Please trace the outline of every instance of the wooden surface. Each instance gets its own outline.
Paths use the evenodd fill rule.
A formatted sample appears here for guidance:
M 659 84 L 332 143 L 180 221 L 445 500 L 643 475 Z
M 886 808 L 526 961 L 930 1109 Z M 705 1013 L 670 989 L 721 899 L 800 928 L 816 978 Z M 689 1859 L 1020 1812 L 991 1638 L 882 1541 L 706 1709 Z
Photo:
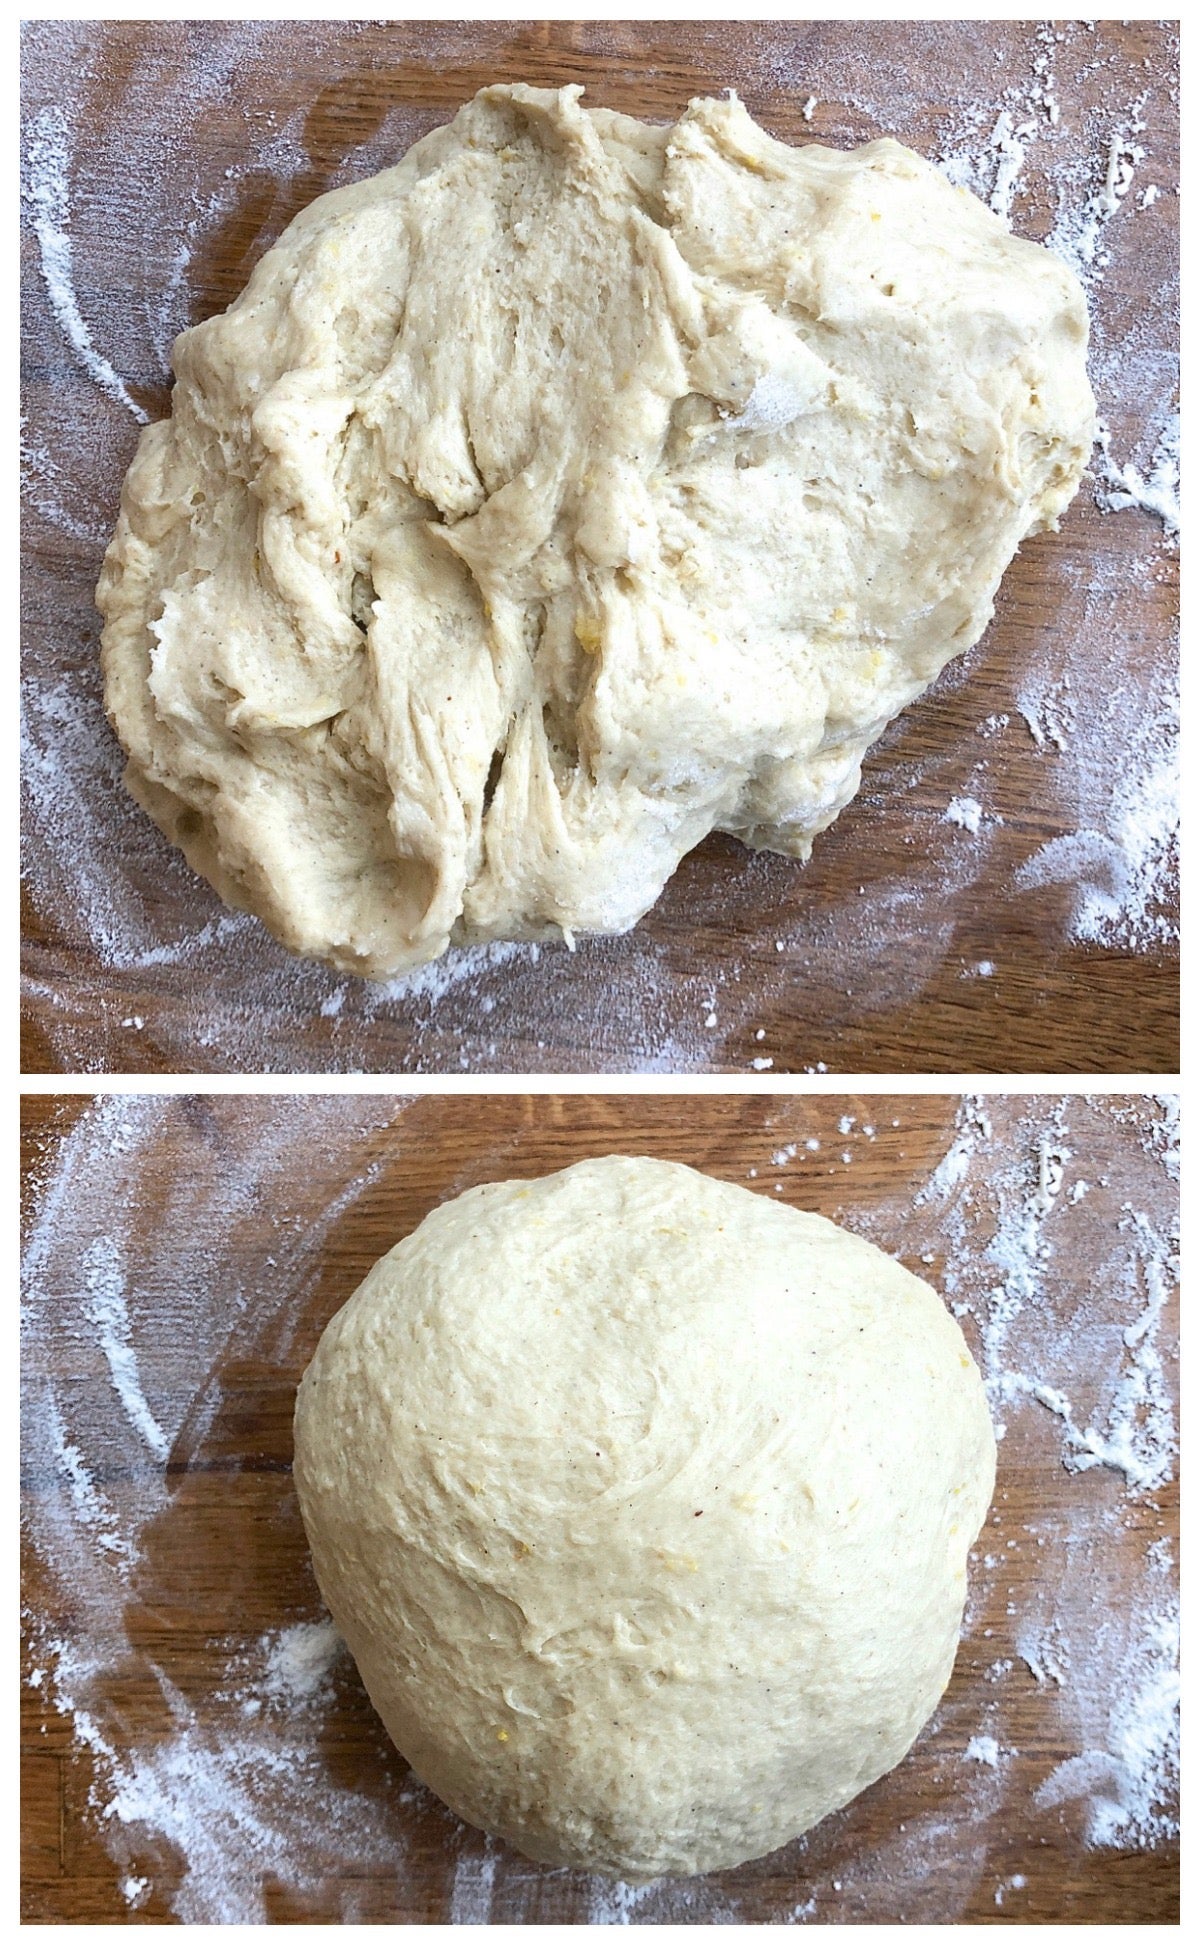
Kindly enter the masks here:
M 1076 692 L 1136 693 L 1164 670 L 1175 608 L 1174 567 L 1148 514 L 1100 515 L 1086 486 L 1056 534 L 1031 541 L 1010 570 L 984 643 L 892 728 L 868 763 L 862 792 L 803 867 L 714 838 L 686 860 L 656 909 L 630 938 L 548 950 L 388 999 L 318 970 L 304 975 L 252 924 L 221 932 L 221 906 L 119 794 L 118 758 L 100 708 L 91 592 L 137 430 L 128 410 L 100 396 L 44 305 L 32 236 L 26 236 L 27 414 L 49 456 L 26 506 L 26 655 L 55 725 L 73 724 L 69 753 L 27 817 L 31 893 L 26 912 L 24 1071 L 525 1071 L 743 1070 L 758 1056 L 783 1071 L 1174 1071 L 1179 1060 L 1174 950 L 1071 944 L 1067 889 L 1018 889 L 1021 862 L 1080 823 L 1059 782 L 1060 751 L 1035 745 L 1016 702 L 1031 669 L 1074 671 Z M 29 112 L 70 100 L 88 135 L 73 163 L 70 230 L 80 308 L 137 404 L 153 418 L 169 409 L 164 354 L 171 330 L 226 306 L 287 220 L 329 184 L 379 168 L 489 80 L 584 81 L 590 100 L 654 119 L 675 115 L 693 94 L 736 87 L 751 112 L 780 138 L 848 145 L 888 131 L 930 154 L 950 143 L 965 104 L 1028 88 L 1037 47 L 1030 23 L 291 23 L 245 31 L 217 22 L 38 23 L 27 38 Z M 1170 29 L 1146 22 L 1069 25 L 1057 62 L 1062 139 L 1101 174 L 1110 134 L 1142 94 L 1147 167 L 1167 192 L 1176 178 Z M 1094 299 L 1109 349 L 1101 399 L 1120 456 L 1145 446 L 1149 392 L 1171 365 L 1174 330 L 1159 301 L 1177 253 L 1175 197 L 1105 232 L 1111 259 Z M 943 814 L 952 795 L 973 789 L 988 718 L 1006 719 L 988 743 L 986 858 L 964 871 Z M 1055 213 L 1046 185 L 1016 203 L 1015 227 L 1042 237 Z M 84 886 L 67 843 L 46 860 L 65 828 L 101 885 Z M 186 109 L 193 79 L 203 106 Z
M 479 1180 L 536 1174 L 603 1151 L 656 1153 L 683 1160 L 860 1226 L 905 1207 L 950 1146 L 956 1103 L 943 1097 L 558 1097 L 428 1098 L 384 1108 L 391 1121 L 337 1147 L 326 1120 L 315 1130 L 309 1171 L 284 1167 L 277 1141 L 273 1190 L 245 1162 L 279 1111 L 268 1099 L 228 1096 L 169 1104 L 135 1190 L 120 1188 L 130 1314 L 166 1310 L 190 1274 L 263 1294 L 232 1320 L 210 1368 L 189 1368 L 168 1335 L 155 1348 L 154 1395 L 179 1397 L 182 1424 L 167 1462 L 168 1499 L 129 1583 L 121 1620 L 131 1644 L 94 1708 L 124 1746 L 164 1737 L 163 1679 L 183 1690 L 200 1723 L 222 1733 L 222 1680 L 237 1649 L 250 1656 L 262 1631 L 315 1615 L 318 1605 L 289 1474 L 293 1389 L 322 1328 L 376 1258 L 440 1200 Z M 1174 1491 L 1128 1500 L 1111 1474 L 1068 1475 L 1059 1458 L 1055 1420 L 1035 1409 L 1011 1415 L 985 1547 L 1003 1566 L 993 1573 L 975 1558 L 969 1624 L 949 1693 L 906 1762 L 799 1845 L 705 1883 L 741 1919 L 780 1923 L 814 1897 L 819 1921 L 1170 1922 L 1177 1916 L 1177 1852 L 1088 1850 L 1081 1838 L 1081 1806 L 1036 1807 L 1036 1787 L 1070 1750 L 1052 1683 L 1038 1684 L 1019 1661 L 1003 1683 L 1005 1766 L 996 1777 L 962 1760 L 964 1746 L 1002 1696 L 986 1671 L 1017 1653 L 1013 1637 L 1083 1505 L 1112 1507 L 1097 1568 L 1096 1626 L 1121 1608 L 1149 1540 L 1178 1533 Z M 483 1856 L 482 1843 L 425 1797 L 405 1799 L 405 1766 L 382 1737 L 354 1673 L 346 1670 L 320 1732 L 320 1774 L 303 1781 L 318 1802 L 322 1775 L 359 1793 L 366 1814 L 392 1805 L 406 1844 L 403 1866 L 364 1865 L 350 1846 L 339 1868 L 300 1896 L 281 1867 L 264 1889 L 271 1920 L 334 1921 L 352 1910 L 369 1923 L 446 1919 L 458 1860 Z M 183 1868 L 179 1852 L 130 1842 L 148 1893 L 132 1911 L 87 1796 L 96 1776 L 44 1687 L 23 1690 L 22 1909 L 31 1921 L 168 1921 Z M 496 1920 L 579 1921 L 586 1913 L 580 1879 L 523 1864 L 500 1846 L 494 1886 Z M 1091 1122 L 1079 1166 L 1111 1178 L 1110 1209 L 1150 1194 L 1137 1105 Z M 28 1098 L 24 1123 L 32 1210 L 82 1102 Z M 74 1589 L 31 1549 L 24 1567 L 32 1637 L 79 1629 Z M 80 1406 L 119 1413 L 106 1371 L 65 1328 L 56 1367 Z M 306 1195 L 324 1206 L 353 1178 L 360 1186 L 311 1246 L 288 1259 L 295 1289 L 278 1290 L 284 1241 L 301 1236 Z M 34 1472 L 26 1480 L 26 1513 L 69 1512 L 62 1478 Z M 1084 1279 L 1109 1249 L 1117 1220 L 1098 1213 L 1082 1226 Z M 909 1223 L 904 1254 L 916 1270 L 941 1282 L 948 1264 Z M 206 1241 L 202 1212 L 235 1179 L 246 1186 L 234 1214 Z M 1021 1109 L 992 1102 L 998 1153 Z M 97 1168 L 124 1169 L 127 1142 L 97 1147 Z M 980 1785 L 1004 1791 L 986 1818 L 967 1810 Z M 136 1472 L 107 1477 L 106 1490 L 137 1489 Z M 770 1160 L 784 1143 L 798 1151 L 786 1164 Z

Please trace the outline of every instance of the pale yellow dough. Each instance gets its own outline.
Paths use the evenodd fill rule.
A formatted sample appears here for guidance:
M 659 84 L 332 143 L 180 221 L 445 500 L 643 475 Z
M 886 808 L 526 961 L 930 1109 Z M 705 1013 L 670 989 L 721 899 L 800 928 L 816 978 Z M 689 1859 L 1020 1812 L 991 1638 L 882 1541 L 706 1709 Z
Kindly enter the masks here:
M 458 1813 L 538 1859 L 634 1879 L 723 1869 L 777 1848 L 853 1797 L 905 1756 L 951 1675 L 965 1595 L 967 1558 L 993 1491 L 995 1447 L 981 1382 L 959 1328 L 931 1288 L 872 1246 L 824 1220 L 670 1162 L 608 1157 L 542 1179 L 477 1187 L 437 1210 L 381 1261 L 327 1329 L 300 1386 L 295 1421 L 295 1479 L 320 1587 L 389 1733 L 418 1774 Z
M 891 718 L 984 630 L 1003 571 L 1023 537 L 1053 524 L 1075 490 L 1093 438 L 1085 301 L 1074 276 L 910 151 L 886 139 L 849 153 L 777 143 L 734 100 L 695 100 L 671 129 L 580 106 L 580 89 L 487 88 L 390 171 L 320 198 L 294 221 L 231 309 L 178 339 L 173 417 L 143 433 L 100 584 L 108 710 L 129 755 L 128 787 L 228 902 L 255 911 L 287 947 L 373 978 L 399 974 L 462 942 L 628 929 L 653 902 L 682 856 L 714 828 L 801 859 L 857 789 L 863 752 Z

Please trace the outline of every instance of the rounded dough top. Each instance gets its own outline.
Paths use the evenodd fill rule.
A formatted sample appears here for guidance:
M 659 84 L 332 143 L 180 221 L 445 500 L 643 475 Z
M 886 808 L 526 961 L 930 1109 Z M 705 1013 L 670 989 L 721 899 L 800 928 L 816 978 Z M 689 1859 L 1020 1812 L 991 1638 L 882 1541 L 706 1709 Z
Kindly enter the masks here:
M 178 339 L 172 418 L 142 435 L 100 584 L 108 710 L 129 755 L 129 788 L 231 904 L 254 910 L 290 948 L 381 979 L 434 958 L 452 942 L 625 930 L 651 905 L 681 857 L 713 829 L 802 858 L 857 788 L 861 755 L 889 720 L 984 630 L 1002 572 L 1023 537 L 1053 523 L 1074 492 L 1093 439 L 1083 293 L 1069 270 L 890 139 L 848 153 L 772 140 L 735 100 L 695 100 L 671 129 L 580 106 L 580 88 L 488 87 L 388 172 L 317 199 L 264 257 L 236 304 Z
M 965 1592 L 965 1562 L 992 1492 L 995 1448 L 980 1381 L 959 1329 L 932 1289 L 875 1248 L 829 1223 L 676 1164 L 610 1156 L 543 1179 L 478 1187 L 437 1210 L 380 1262 L 327 1329 L 302 1383 L 297 1404 L 295 1476 L 320 1586 L 389 1732 L 415 1769 L 457 1812 L 540 1859 L 636 1878 L 721 1868 L 776 1849 L 899 1762 L 937 1703 L 952 1667 Z

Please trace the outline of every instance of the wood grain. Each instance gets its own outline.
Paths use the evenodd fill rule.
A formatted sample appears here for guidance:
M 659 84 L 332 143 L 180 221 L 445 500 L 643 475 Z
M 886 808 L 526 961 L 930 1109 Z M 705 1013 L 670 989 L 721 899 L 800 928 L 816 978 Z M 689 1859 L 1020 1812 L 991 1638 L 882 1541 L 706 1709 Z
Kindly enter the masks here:
M 906 1072 L 1175 1071 L 1178 1061 L 1177 957 L 1168 945 L 1130 951 L 1068 942 L 1069 888 L 1018 889 L 1020 864 L 1076 823 L 1054 784 L 1055 750 L 1036 747 L 1015 700 L 1031 670 L 1099 652 L 1092 591 L 1103 587 L 1103 638 L 1117 644 L 1110 689 L 1140 693 L 1170 660 L 1176 571 L 1147 515 L 1101 516 L 1085 488 L 1056 534 L 1038 537 L 1013 563 L 983 645 L 890 729 L 867 764 L 863 791 L 803 867 L 714 838 L 684 862 L 657 907 L 628 939 L 546 949 L 537 965 L 502 965 L 429 1003 L 418 994 L 386 1002 L 317 969 L 301 990 L 280 950 L 255 930 L 181 960 L 173 944 L 221 921 L 216 897 L 181 866 L 139 813 L 117 808 L 117 756 L 100 711 L 92 595 L 101 549 L 27 508 L 25 641 L 28 664 L 87 720 L 94 796 L 105 801 L 105 868 L 161 953 L 131 952 L 102 933 L 66 869 L 27 906 L 23 1071 L 474 1071 L 499 1073 L 743 1069 L 759 1055 L 776 1071 Z M 187 206 L 211 212 L 193 224 L 187 278 L 193 320 L 226 306 L 287 220 L 334 179 L 387 128 L 409 140 L 442 121 L 485 80 L 583 81 L 591 100 L 654 119 L 674 115 L 691 95 L 734 87 L 773 134 L 847 145 L 887 131 L 935 154 L 966 96 L 1029 80 L 1029 23 L 763 22 L 320 23 L 271 42 L 272 57 L 237 60 L 185 129 L 163 131 L 164 170 L 186 143 Z M 141 186 L 123 184 L 122 118 L 134 118 L 148 64 L 165 60 L 182 82 L 203 71 L 221 23 L 145 21 L 38 26 L 30 108 L 82 70 L 90 121 L 105 138 L 83 162 L 72 234 L 84 307 L 116 342 L 131 394 L 154 417 L 170 400 L 147 325 L 168 273 L 152 235 L 138 230 Z M 1147 22 L 1097 22 L 1087 54 L 1060 55 L 1063 120 L 1086 158 L 1101 155 L 1138 76 L 1153 80 L 1142 134 L 1160 185 L 1176 179 L 1170 32 Z M 1105 376 L 1103 404 L 1122 455 L 1145 436 L 1145 385 L 1173 356 L 1172 327 L 1146 296 L 1169 276 L 1177 245 L 1174 197 L 1166 194 L 1131 225 L 1111 226 L 1111 260 L 1097 299 L 1113 344 L 1142 329 L 1142 358 Z M 136 430 L 128 414 L 97 399 L 65 340 L 28 346 L 26 411 L 64 477 L 87 472 L 63 427 L 102 420 L 104 454 L 90 518 L 107 528 Z M 987 748 L 991 846 L 984 869 L 939 892 L 926 860 L 946 854 L 945 804 L 977 775 L 987 719 L 1005 719 Z M 308 163 L 285 176 L 265 166 L 235 178 L 265 123 L 302 141 Z M 1054 216 L 1046 196 L 1018 201 L 1017 226 L 1041 236 Z M 29 822 L 78 815 L 69 780 Z M 724 994 L 717 1026 L 707 1033 L 708 992 Z M 37 301 L 37 275 L 25 240 L 27 293 Z M 846 946 L 856 916 L 862 952 Z
M 178 1370 L 179 1395 L 220 1399 L 214 1418 L 189 1411 L 169 1457 L 170 1503 L 148 1539 L 122 1620 L 132 1643 L 108 1697 L 131 1745 L 164 1732 L 163 1700 L 151 1666 L 167 1672 L 203 1722 L 223 1722 L 219 1692 L 231 1645 L 251 1653 L 263 1631 L 315 1613 L 316 1597 L 289 1474 L 293 1389 L 325 1323 L 378 1255 L 444 1197 L 480 1180 L 540 1173 L 595 1153 L 644 1152 L 679 1159 L 853 1223 L 895 1196 L 908 1198 L 948 1150 L 956 1102 L 942 1097 L 499 1096 L 422 1098 L 397 1107 L 392 1123 L 358 1140 L 343 1161 L 313 1152 L 313 1178 L 364 1182 L 296 1276 L 296 1310 L 287 1332 L 243 1314 L 212 1371 Z M 1034 1791 L 1068 1749 L 1051 1691 L 1019 1667 L 1008 1683 L 1004 1813 L 968 1827 L 963 1796 L 977 1775 L 960 1755 L 993 1694 L 985 1671 L 1014 1648 L 1015 1613 L 1027 1610 L 1047 1560 L 1035 1535 L 1070 1533 L 1082 1494 L 1109 1493 L 1115 1510 L 1097 1569 L 1097 1614 L 1119 1605 L 1144 1564 L 1148 1541 L 1179 1533 L 1175 1492 L 1128 1500 L 1102 1475 L 1070 1476 L 1057 1459 L 1057 1441 L 1015 1414 L 1001 1448 L 997 1495 L 984 1543 L 1004 1564 L 991 1579 L 975 1570 L 971 1620 L 951 1687 L 935 1721 L 900 1768 L 796 1846 L 711 1881 L 746 1920 L 770 1922 L 817 1894 L 821 1921 L 1171 1923 L 1178 1917 L 1178 1853 L 1088 1850 L 1077 1804 L 1038 1809 Z M 402 1818 L 407 1856 L 402 1868 L 364 1868 L 355 1857 L 305 1899 L 272 1880 L 265 1893 L 273 1922 L 338 1922 L 353 1884 L 356 1911 L 367 1923 L 445 1922 L 456 1857 L 482 1844 L 428 1799 L 399 1804 L 406 1768 L 384 1739 L 353 1670 L 340 1677 L 321 1740 L 325 1773 Z M 88 1802 L 92 1766 L 41 1689 L 23 1688 L 22 1901 L 27 1922 L 167 1922 L 182 1862 L 158 1859 L 146 1903 L 131 1911 Z M 163 1224 L 169 1184 L 225 1181 L 272 1110 L 268 1099 L 226 1096 L 174 1102 L 139 1193 L 134 1232 L 153 1237 Z M 497 1921 L 579 1922 L 586 1914 L 578 1879 L 525 1865 L 504 1851 L 496 1882 Z M 248 1200 L 237 1230 L 239 1284 L 261 1280 L 306 1193 L 298 1181 L 280 1206 Z M 28 1097 L 23 1124 L 29 1208 L 83 1102 Z M 31 1549 L 25 1558 L 24 1603 L 38 1626 L 69 1634 L 74 1621 L 70 1590 Z M 1111 1174 L 1118 1204 L 1145 1109 L 1129 1102 L 1086 1159 L 1091 1172 Z M 173 1234 L 170 1250 L 137 1252 L 139 1303 L 168 1297 L 188 1242 Z M 963 1832 L 929 1859 L 898 1848 L 886 1870 L 872 1865 L 906 1825 L 918 1831 L 931 1816 Z M 93 1370 L 64 1334 L 61 1368 L 117 1413 L 102 1361 Z M 29 1475 L 24 1505 L 66 1491 L 58 1476 Z M 856 1116 L 853 1167 L 842 1165 L 845 1116 Z M 1095 1263 L 1103 1262 L 1111 1233 L 1097 1218 Z M 786 1166 L 768 1159 L 783 1141 L 799 1148 Z M 938 1280 L 944 1267 L 920 1256 L 910 1266 Z M 206 1261 L 198 1226 L 194 1260 Z

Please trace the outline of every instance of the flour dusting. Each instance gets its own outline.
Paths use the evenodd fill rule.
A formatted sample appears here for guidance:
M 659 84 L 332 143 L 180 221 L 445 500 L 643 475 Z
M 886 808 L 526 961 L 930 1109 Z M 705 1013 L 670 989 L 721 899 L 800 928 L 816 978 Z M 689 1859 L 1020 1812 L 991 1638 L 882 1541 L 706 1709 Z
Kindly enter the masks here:
M 167 1203 L 148 1213 L 143 1160 L 171 1152 L 180 1108 L 170 1100 L 111 1096 L 88 1108 L 59 1148 L 52 1173 L 43 1181 L 23 1263 L 22 1424 L 26 1468 L 35 1486 L 26 1529 L 73 1616 L 69 1632 L 54 1633 L 35 1612 L 26 1617 L 44 1682 L 96 1766 L 92 1796 L 99 1833 L 121 1868 L 130 1904 L 141 1904 L 148 1885 L 168 1885 L 175 1914 L 184 1923 L 262 1923 L 265 1882 L 277 1875 L 299 1890 L 336 1872 L 349 1853 L 389 1869 L 403 1858 L 402 1828 L 392 1806 L 334 1782 L 323 1770 L 321 1732 L 339 1645 L 327 1618 L 280 1623 L 249 1653 L 231 1641 L 202 1722 L 188 1696 L 193 1672 L 133 1646 L 158 1522 L 189 1518 L 168 1460 L 180 1450 L 201 1451 L 223 1403 L 213 1379 L 229 1339 L 241 1327 L 263 1355 L 286 1351 L 323 1237 L 372 1176 L 346 1167 L 356 1145 L 395 1113 L 395 1105 L 338 1098 L 265 1104 L 250 1145 L 215 1107 L 189 1166 L 166 1170 Z M 137 1667 L 161 1701 L 159 1732 L 131 1740 L 113 1682 Z M 270 1198 L 272 1254 L 247 1278 L 236 1249 L 240 1227 L 261 1196 Z M 238 1626 L 239 1590 L 254 1586 L 231 1556 L 227 1592 L 229 1628 Z M 322 1776 L 319 1816 L 305 1802 L 316 1775 Z M 166 1613 L 179 1596 L 167 1585 L 159 1590 Z M 62 1345 L 75 1346 L 74 1363 L 63 1364 Z
M 1020 1432 L 1074 1480 L 1069 1524 L 1056 1515 L 996 1546 L 985 1527 L 977 1573 L 984 1585 L 1003 1579 L 1013 1554 L 1037 1546 L 1036 1573 L 1018 1583 L 1012 1638 L 1015 1655 L 994 1664 L 1001 1713 L 1020 1666 L 1052 1702 L 1055 1722 L 1078 1752 L 1051 1770 L 1038 1789 L 1039 1806 L 1079 1805 L 1085 1842 L 1097 1847 L 1155 1847 L 1178 1835 L 1178 1607 L 1170 1546 L 1156 1534 L 1146 1542 L 1130 1588 L 1113 1581 L 1115 1559 L 1131 1559 L 1126 1505 L 1141 1507 L 1140 1530 L 1152 1523 L 1156 1494 L 1175 1480 L 1177 1465 L 1175 1349 L 1168 1317 L 1178 1278 L 1178 1215 L 1172 1188 L 1178 1169 L 1178 1100 L 1137 1107 L 1078 1097 L 1033 1107 L 1012 1102 L 963 1102 L 948 1152 L 914 1200 L 914 1211 L 937 1210 L 934 1254 L 945 1262 L 940 1282 L 963 1326 L 973 1331 L 1001 1445 L 1001 1487 L 1011 1440 Z M 982 1764 L 1011 1739 L 989 1726 L 967 1748 Z M 902 1207 L 872 1215 L 874 1240 L 905 1233 Z
M 22 194 L 31 209 L 33 228 L 39 247 L 42 275 L 52 309 L 62 332 L 89 375 L 106 395 L 128 410 L 139 424 L 148 423 L 148 415 L 133 399 L 110 362 L 95 349 L 91 333 L 80 312 L 75 288 L 72 245 L 68 230 L 70 218 L 69 189 L 72 147 L 62 110 L 48 107 L 33 118 L 28 131 Z
M 1079 1699 L 1086 1740 L 1094 1736 L 1094 1744 L 1057 1765 L 1035 1795 L 1036 1806 L 1048 1809 L 1079 1802 L 1084 1808 L 1086 1841 L 1094 1848 L 1126 1849 L 1153 1846 L 1178 1833 L 1175 1799 L 1178 1787 L 1180 1755 L 1179 1605 L 1167 1576 L 1157 1597 L 1141 1591 L 1125 1649 L 1105 1668 L 1113 1683 L 1106 1691 L 1097 1682 Z
M 1110 512 L 1140 507 L 1161 519 L 1167 543 L 1176 542 L 1180 527 L 1180 419 L 1178 411 L 1168 413 L 1156 439 L 1144 475 L 1131 460 L 1119 465 L 1111 452 L 1112 434 L 1106 422 L 1100 421 L 1097 461 L 1093 469 L 1101 483 L 1097 489 L 1097 503 Z
M 453 1925 L 490 1923 L 494 1885 L 499 1862 L 499 1847 L 495 1839 L 484 1837 L 481 1854 L 468 1853 L 460 1857 L 455 1867 L 448 1922 Z
M 156 1459 L 165 1463 L 170 1446 L 143 1393 L 136 1356 L 130 1341 L 130 1322 L 125 1300 L 123 1268 L 112 1238 L 103 1235 L 90 1244 L 83 1256 L 84 1280 L 87 1293 L 83 1314 L 95 1328 L 98 1341 L 108 1364 L 112 1383 L 128 1419 Z
M 984 1764 L 992 1768 L 997 1768 L 1000 1758 L 1000 1748 L 994 1736 L 981 1734 L 972 1736 L 966 1747 L 965 1755 L 968 1760 Z
M 978 835 L 983 817 L 983 807 L 976 798 L 965 796 L 956 796 L 950 800 L 945 813 L 945 821 L 955 824 L 972 835 Z
M 345 1648 L 331 1620 L 327 1619 L 315 1622 L 300 1622 L 268 1634 L 261 1645 L 265 1669 L 262 1686 L 264 1695 L 272 1701 L 295 1708 L 329 1700 L 332 1693 L 331 1674 Z

